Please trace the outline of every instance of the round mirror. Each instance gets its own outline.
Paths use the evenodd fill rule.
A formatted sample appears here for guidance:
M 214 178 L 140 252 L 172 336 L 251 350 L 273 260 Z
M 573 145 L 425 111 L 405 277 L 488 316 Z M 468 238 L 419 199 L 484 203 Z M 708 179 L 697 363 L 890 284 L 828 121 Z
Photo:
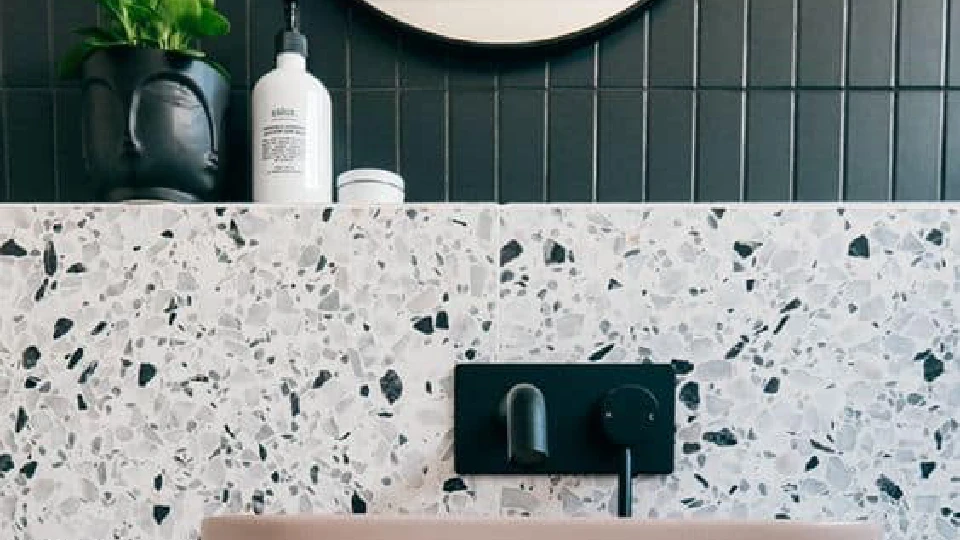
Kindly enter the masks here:
M 489 46 L 532 45 L 549 43 L 599 28 L 631 10 L 651 2 L 651 0 L 361 0 L 390 18 L 424 32 L 454 41 Z

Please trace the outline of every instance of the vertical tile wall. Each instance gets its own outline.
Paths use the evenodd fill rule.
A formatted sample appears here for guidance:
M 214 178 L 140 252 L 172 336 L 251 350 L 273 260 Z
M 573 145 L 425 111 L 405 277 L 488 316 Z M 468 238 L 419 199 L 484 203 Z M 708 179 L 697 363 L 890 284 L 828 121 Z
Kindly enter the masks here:
M 960 36 L 960 0 L 657 0 L 649 10 L 632 14 L 598 37 L 540 51 L 483 52 L 445 45 L 390 26 L 354 0 L 311 0 L 303 5 L 304 22 L 313 42 L 312 68 L 332 90 L 336 116 L 336 170 L 364 166 L 398 169 L 409 181 L 409 198 L 418 201 L 704 201 L 931 200 L 960 198 L 960 151 L 960 105 Z M 0 5 L 0 201 L 86 201 L 94 195 L 82 172 L 80 94 L 77 83 L 56 78 L 55 62 L 74 40 L 69 30 L 98 21 L 93 0 L 4 0 Z M 280 0 L 220 0 L 218 4 L 234 22 L 234 33 L 207 48 L 233 72 L 228 199 L 248 199 L 248 97 L 251 84 L 273 64 L 273 35 L 280 19 Z

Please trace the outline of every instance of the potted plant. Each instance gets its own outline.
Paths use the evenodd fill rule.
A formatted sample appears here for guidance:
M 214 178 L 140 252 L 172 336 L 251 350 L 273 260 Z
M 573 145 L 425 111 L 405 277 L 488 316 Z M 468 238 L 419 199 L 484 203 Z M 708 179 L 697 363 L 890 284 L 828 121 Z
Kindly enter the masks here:
M 84 158 L 91 180 L 97 183 L 100 196 L 109 201 L 160 200 L 187 202 L 216 200 L 220 187 L 221 155 L 225 114 L 229 98 L 229 76 L 223 67 L 207 58 L 198 47 L 200 38 L 226 35 L 230 28 L 229 22 L 216 8 L 213 0 L 96 0 L 106 17 L 105 25 L 76 31 L 85 39 L 63 59 L 61 70 L 64 76 L 81 78 L 83 93 Z

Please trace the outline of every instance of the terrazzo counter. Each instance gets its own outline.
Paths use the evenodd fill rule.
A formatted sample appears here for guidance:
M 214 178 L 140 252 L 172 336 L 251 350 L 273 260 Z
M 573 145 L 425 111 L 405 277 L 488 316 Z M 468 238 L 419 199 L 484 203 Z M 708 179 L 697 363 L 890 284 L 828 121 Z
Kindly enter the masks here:
M 654 206 L 452 206 L 361 208 L 0 206 L 0 537 L 17 539 L 195 539 L 201 516 L 219 513 L 337 512 L 435 515 L 609 515 L 615 506 L 615 479 L 590 477 L 460 478 L 452 465 L 452 366 L 458 362 L 525 361 L 572 362 L 670 362 L 679 374 L 677 473 L 636 481 L 634 515 L 653 518 L 771 518 L 828 521 L 872 519 L 886 524 L 888 539 L 952 539 L 960 535 L 960 372 L 956 358 L 960 329 L 953 299 L 960 291 L 960 218 L 951 207 L 882 207 Z

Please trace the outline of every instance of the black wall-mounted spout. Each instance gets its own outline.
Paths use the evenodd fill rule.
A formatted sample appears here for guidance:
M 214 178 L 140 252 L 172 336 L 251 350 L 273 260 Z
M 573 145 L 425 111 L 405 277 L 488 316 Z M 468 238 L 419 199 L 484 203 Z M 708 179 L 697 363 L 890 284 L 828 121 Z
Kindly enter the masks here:
M 507 447 L 509 463 L 522 467 L 542 464 L 549 455 L 546 405 L 543 394 L 540 389 L 533 385 L 521 382 L 512 387 L 503 398 L 500 405 L 500 412 L 506 426 L 508 443 Z

